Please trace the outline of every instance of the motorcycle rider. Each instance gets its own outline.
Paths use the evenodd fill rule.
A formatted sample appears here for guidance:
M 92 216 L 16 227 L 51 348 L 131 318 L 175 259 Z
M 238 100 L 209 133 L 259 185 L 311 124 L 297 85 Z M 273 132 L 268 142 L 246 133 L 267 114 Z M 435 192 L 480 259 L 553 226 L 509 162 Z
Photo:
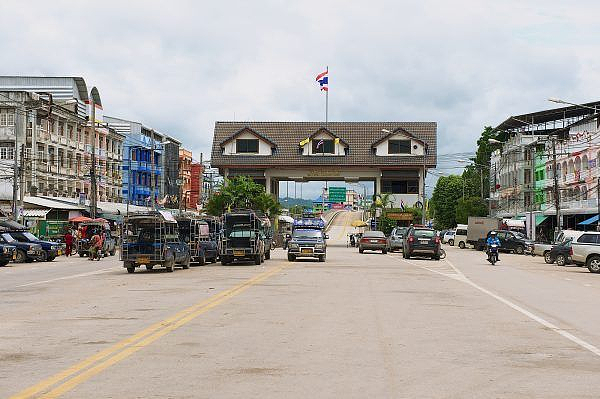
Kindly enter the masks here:
M 499 250 L 501 243 L 495 231 L 491 231 L 486 241 L 486 244 L 488 248 L 488 261 L 489 259 L 489 254 L 490 256 L 489 250 L 490 246 L 496 244 Z M 499 261 L 499 251 L 497 251 L 496 256 L 496 261 Z

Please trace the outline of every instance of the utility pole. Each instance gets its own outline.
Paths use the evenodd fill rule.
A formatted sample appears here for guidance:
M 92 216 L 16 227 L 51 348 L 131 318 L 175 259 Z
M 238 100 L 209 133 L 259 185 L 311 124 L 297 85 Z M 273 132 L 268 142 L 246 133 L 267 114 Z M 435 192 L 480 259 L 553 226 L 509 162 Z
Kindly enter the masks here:
M 553 182 L 554 200 L 556 212 L 556 221 L 555 238 L 558 233 L 561 227 L 560 222 L 560 199 L 558 183 L 557 167 L 556 156 L 556 139 L 554 136 L 552 139 L 553 176 Z
M 20 155 L 19 178 L 19 209 L 24 209 L 24 202 L 25 184 L 24 179 L 25 181 L 25 144 L 23 143 L 20 148 Z
M 20 103 L 16 106 L 14 119 L 15 123 L 15 143 L 13 151 L 14 162 L 13 167 L 13 191 L 12 195 L 13 207 L 12 212 L 14 221 L 18 221 L 20 208 L 19 207 L 19 188 L 22 192 L 22 187 L 19 187 L 20 175 L 21 172 L 19 166 L 19 139 L 22 135 L 23 128 L 22 121 L 22 115 L 26 112 L 23 104 Z
M 91 109 L 90 116 L 92 133 L 91 134 L 92 146 L 90 175 L 91 183 L 90 211 L 91 218 L 94 219 L 96 218 L 97 203 L 97 192 L 96 169 L 96 139 L 95 118 L 96 120 L 95 111 L 95 107 L 94 92 L 98 90 L 94 87 L 91 91 L 90 99 Z
M 426 192 L 425 194 L 426 186 L 425 182 L 426 174 L 426 158 L 428 150 L 428 146 L 425 142 L 424 146 L 423 163 L 423 171 L 422 180 L 423 178 L 422 186 L 423 194 L 422 199 L 423 197 L 422 208 L 422 218 L 421 223 L 424 227 L 425 225 L 426 216 L 425 213 L 426 209 L 425 205 L 426 199 Z M 463 193 L 463 198 L 464 196 L 464 191 Z

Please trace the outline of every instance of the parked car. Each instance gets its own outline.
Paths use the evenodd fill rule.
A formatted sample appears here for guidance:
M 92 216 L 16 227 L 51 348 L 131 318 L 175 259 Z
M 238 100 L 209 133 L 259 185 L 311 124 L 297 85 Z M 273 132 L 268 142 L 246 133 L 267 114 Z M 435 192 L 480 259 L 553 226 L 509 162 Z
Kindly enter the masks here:
M 6 266 L 9 262 L 15 258 L 16 254 L 16 246 L 12 245 L 4 244 L 0 244 L 0 267 L 2 266 Z
M 433 229 L 422 227 L 412 227 L 408 229 L 404 242 L 403 257 L 408 259 L 412 256 L 419 255 L 429 256 L 433 259 L 440 260 L 441 252 L 441 241 L 440 237 L 436 235 L 436 231 Z
M 35 260 L 39 260 L 42 259 L 44 252 L 40 244 L 35 244 L 27 242 L 21 242 L 17 240 L 8 233 L 6 232 L 0 232 L 0 244 L 13 246 L 15 247 L 14 260 L 17 263 L 31 262 Z
M 218 246 L 216 240 L 213 239 L 210 234 L 209 224 L 205 221 L 194 217 L 182 216 L 176 217 L 180 239 L 188 245 L 190 250 L 191 264 L 205 265 L 207 261 L 214 263 L 218 260 Z
M 582 231 L 568 230 L 564 230 L 559 233 L 554 242 L 552 244 L 535 242 L 532 249 L 534 255 L 543 256 L 546 263 L 553 263 L 555 259 L 548 256 L 549 251 L 556 245 L 559 245 L 567 240 L 571 239 L 576 239 L 580 237 L 584 232 Z
M 404 237 L 409 227 L 395 227 L 392 231 L 389 238 L 389 249 L 392 253 L 396 250 L 403 250 Z
M 319 260 L 319 262 L 325 262 L 327 251 L 327 245 L 326 241 L 328 237 L 323 231 L 323 229 L 315 227 L 299 227 L 294 229 L 287 247 L 288 249 L 288 261 L 292 262 L 301 257 L 315 258 Z
M 512 252 L 518 254 L 524 254 L 526 251 L 531 252 L 534 245 L 533 241 L 527 239 L 522 233 L 506 230 L 492 230 L 496 231 L 498 239 L 500 240 L 501 244 L 500 250 L 507 252 Z M 489 238 L 489 231 L 487 235 Z
M 573 240 L 569 239 L 559 244 L 554 246 L 546 253 L 545 258 L 547 257 L 550 261 L 546 261 L 546 263 L 552 263 L 556 262 L 557 266 L 563 266 L 571 262 L 572 248 L 572 241 Z
M 465 248 L 467 243 L 468 229 L 468 225 L 460 224 L 458 224 L 456 229 L 454 237 L 454 241 L 450 244 L 452 245 L 456 245 L 460 248 L 463 249 Z
M 0 223 L 0 227 L 5 234 L 10 234 L 16 241 L 40 245 L 42 248 L 42 252 L 35 260 L 48 261 L 53 261 L 58 256 L 62 254 L 63 247 L 61 243 L 51 241 L 41 240 L 33 234 L 29 232 L 27 227 L 12 220 L 2 220 Z
M 583 265 L 587 266 L 589 271 L 593 273 L 600 273 L 600 232 L 585 232 L 580 236 L 571 242 L 572 253 L 571 256 L 572 261 L 577 265 L 583 266 Z
M 444 234 L 442 238 L 442 243 L 446 243 L 452 246 L 454 245 L 455 233 L 457 232 L 454 230 L 447 230 Z
M 186 269 L 190 268 L 191 257 L 188 245 L 180 240 L 177 228 L 177 222 L 169 212 L 161 211 L 136 214 L 126 217 L 124 221 L 124 235 L 121 250 L 121 260 L 128 273 L 134 273 L 136 267 L 143 265 L 149 270 L 158 265 L 166 268 L 167 272 L 172 272 L 175 266 L 179 265 Z
M 362 236 L 358 243 L 359 253 L 364 253 L 365 250 L 376 251 L 382 251 L 383 254 L 387 254 L 389 246 L 389 242 L 385 235 L 382 231 L 366 231 Z

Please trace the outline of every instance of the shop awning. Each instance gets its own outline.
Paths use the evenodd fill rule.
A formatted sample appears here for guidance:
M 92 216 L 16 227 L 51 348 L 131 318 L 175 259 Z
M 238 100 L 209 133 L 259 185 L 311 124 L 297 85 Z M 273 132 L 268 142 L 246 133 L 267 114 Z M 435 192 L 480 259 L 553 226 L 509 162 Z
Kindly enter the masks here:
M 23 212 L 23 217 L 38 218 L 43 218 L 45 219 L 47 215 L 50 211 L 49 209 L 24 209 Z
M 600 216 L 596 215 L 583 221 L 577 224 L 580 225 L 585 225 L 594 224 L 598 222 L 599 217 Z
M 546 220 L 549 216 L 541 214 L 536 214 L 535 216 L 535 220 L 536 226 L 538 226 Z

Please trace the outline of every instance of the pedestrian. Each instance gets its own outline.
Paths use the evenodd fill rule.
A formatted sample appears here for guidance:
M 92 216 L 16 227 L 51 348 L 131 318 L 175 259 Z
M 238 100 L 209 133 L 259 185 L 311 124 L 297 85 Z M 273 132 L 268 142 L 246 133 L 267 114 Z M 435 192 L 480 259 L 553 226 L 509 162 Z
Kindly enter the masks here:
M 64 241 L 66 245 L 65 257 L 66 256 L 70 256 L 72 252 L 72 246 L 74 237 L 73 236 L 70 229 L 69 229 L 65 235 L 64 237 Z
M 97 260 L 100 260 L 99 252 L 101 247 L 101 239 L 100 234 L 99 236 L 97 232 L 94 232 L 93 235 L 90 240 L 90 253 L 89 260 L 94 260 L 97 256 Z

